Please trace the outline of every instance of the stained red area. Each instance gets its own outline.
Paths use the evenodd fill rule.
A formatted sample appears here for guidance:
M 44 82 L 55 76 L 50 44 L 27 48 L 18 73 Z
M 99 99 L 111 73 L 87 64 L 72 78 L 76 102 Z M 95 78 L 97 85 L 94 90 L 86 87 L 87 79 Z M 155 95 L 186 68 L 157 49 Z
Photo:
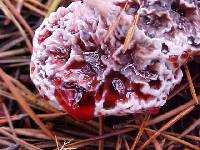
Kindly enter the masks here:
M 45 95 L 42 97 L 47 101 L 49 101 L 49 98 Z
M 191 55 L 191 51 L 189 50 L 187 51 L 186 51 L 182 54 L 181 54 L 180 58 L 184 61 L 186 62 L 184 63 L 191 61 L 192 59 Z
M 35 66 L 32 62 L 31 67 L 30 71 L 32 71 L 30 73 L 32 74 L 33 73 L 35 69 Z
M 47 38 L 52 35 L 52 32 L 48 30 L 46 30 L 44 34 L 38 36 L 38 43 L 40 44 Z
M 161 87 L 162 82 L 159 80 L 151 80 L 149 83 L 150 87 L 156 89 L 160 89 Z
M 177 55 L 173 55 L 169 56 L 169 59 L 168 59 L 170 63 L 171 63 L 174 68 L 178 68 L 179 67 L 179 63 L 178 62 L 179 56 Z
M 143 86 L 142 84 L 136 83 L 134 85 L 133 83 L 133 88 L 134 92 L 140 101 L 141 100 L 149 100 L 154 99 L 154 96 L 152 95 L 143 93 L 141 90 Z
M 55 77 L 51 80 L 52 82 L 52 84 L 56 87 L 60 86 L 62 83 L 61 78 L 57 77 Z
M 155 115 L 159 113 L 160 109 L 161 108 L 154 108 L 156 107 L 148 109 L 148 112 L 153 115 Z
M 106 77 L 104 85 L 104 91 L 106 92 L 105 96 L 105 100 L 103 104 L 103 108 L 107 109 L 111 109 L 115 107 L 118 100 L 125 100 L 126 98 L 125 93 L 126 95 L 126 84 L 128 84 L 128 80 L 121 74 L 120 73 L 115 71 L 111 71 L 109 75 Z
M 173 55 L 169 56 L 169 59 L 168 60 L 172 63 L 177 62 L 178 58 L 178 55 Z
M 94 111 L 95 103 L 93 95 L 95 94 L 87 91 L 83 88 L 74 84 L 75 83 L 64 83 L 64 84 L 55 90 L 55 96 L 60 105 L 72 116 L 75 118 L 80 120 L 85 121 L 92 119 L 94 114 Z

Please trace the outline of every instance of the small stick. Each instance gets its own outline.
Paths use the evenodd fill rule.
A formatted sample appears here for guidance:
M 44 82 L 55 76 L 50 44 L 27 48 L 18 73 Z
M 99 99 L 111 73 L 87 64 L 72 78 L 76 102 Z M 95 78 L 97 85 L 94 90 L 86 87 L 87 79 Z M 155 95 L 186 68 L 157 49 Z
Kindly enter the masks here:
M 177 137 L 180 138 L 180 139 L 189 133 L 193 130 L 200 125 L 200 118 L 197 120 L 185 130 Z M 169 143 L 166 145 L 170 145 L 174 143 L 173 141 Z
M 117 17 L 113 24 L 111 26 L 106 34 L 104 41 L 105 42 L 106 42 L 115 29 L 117 25 L 118 25 L 121 18 L 121 13 L 127 9 L 128 5 L 128 0 L 125 5 L 118 16 Z
M 46 9 L 47 11 L 49 7 L 46 5 L 38 1 L 34 0 L 25 0 L 36 5 L 41 6 L 39 7 Z
M 25 141 L 14 136 L 6 131 L 1 127 L 0 128 L 0 133 L 12 139 L 17 143 L 18 143 L 24 147 L 30 150 L 41 150 L 41 149 L 35 146 L 30 144 Z
M 196 107 L 194 106 L 190 106 L 189 108 L 180 113 L 172 119 L 162 127 L 148 139 L 139 149 L 140 150 L 144 149 L 145 147 L 149 145 L 151 141 L 160 135 L 161 133 L 162 132 L 169 128 L 170 127 L 179 120 L 194 109 Z
M 153 125 L 169 118 L 177 114 L 191 106 L 195 104 L 196 103 L 192 100 L 191 100 L 185 104 L 182 105 L 178 107 L 177 108 L 170 111 L 157 117 L 153 119 L 148 121 L 146 124 L 146 126 L 148 126 Z M 199 98 L 197 99 L 200 99 L 200 95 L 196 96 Z
M 36 115 L 30 107 L 24 98 L 20 95 L 11 81 L 5 72 L 0 68 L 0 76 L 2 79 L 7 85 L 9 89 L 16 98 L 17 101 L 20 105 L 35 122 L 44 132 L 45 133 L 51 138 L 54 139 L 54 137 L 52 133 L 47 129 L 43 123 Z
M 24 27 L 28 32 L 30 34 L 31 38 L 33 38 L 34 32 L 33 31 L 26 21 L 21 15 L 20 13 L 15 10 L 15 8 L 10 1 L 11 0 L 3 0 L 3 1 L 10 10 L 19 21 Z
M 117 140 L 116 146 L 115 150 L 120 150 L 121 149 L 122 139 L 121 135 L 118 135 Z
M 155 139 L 151 142 L 153 142 L 155 149 L 156 150 L 162 150 L 162 147 L 160 143 Z
M 17 20 L 10 10 L 11 10 L 13 9 L 8 9 L 7 4 L 5 5 L 2 0 L 1 2 L 0 0 L 0 6 L 2 9 L 2 10 L 8 18 L 10 18 L 16 26 L 24 38 L 25 41 L 30 52 L 32 52 L 32 46 L 30 41 L 27 36 L 25 31 L 18 21 Z M 4 2 L 9 4 L 11 2 L 7 2 L 10 0 L 6 1 L 8 0 L 3 0 L 5 1 Z M 15 9 L 14 7 L 14 10 L 18 13 Z M 30 33 L 31 36 L 33 33 Z
M 130 150 L 128 143 L 125 136 L 122 137 L 122 138 L 124 142 L 124 147 L 125 145 L 126 150 Z
M 124 48 L 123 53 L 125 53 L 128 48 L 130 42 L 136 29 L 137 24 L 139 20 L 139 16 L 140 17 L 138 13 L 135 15 L 134 14 L 134 18 L 130 28 L 129 28 L 126 38 L 125 37 Z M 143 0 L 140 6 L 140 8 L 142 8 L 144 4 L 144 2 Z
M 200 150 L 199 149 L 197 146 L 193 145 L 190 143 L 185 141 L 173 136 L 174 134 L 176 137 L 177 134 L 169 132 L 161 132 L 163 133 L 159 133 L 166 138 L 166 139 L 175 141 L 179 143 L 194 149 Z M 149 134 L 153 134 L 158 133 L 156 132 L 158 131 L 147 128 L 145 128 L 145 132 L 146 130 Z M 136 125 L 128 125 L 125 127 L 131 128 L 135 128 L 139 129 L 140 127 Z M 188 139 L 188 136 L 187 137 Z
M 12 132 L 13 136 L 17 137 L 16 132 L 15 132 L 13 124 L 9 113 L 5 104 L 3 102 L 2 105 L 6 118 L 7 118 L 10 129 Z
M 10 41 L 5 43 L 5 45 L 1 46 L 0 51 L 1 52 L 9 50 L 11 48 L 17 44 L 23 41 L 24 39 L 24 37 L 14 37 L 16 38 Z M 13 36 L 13 35 L 12 34 L 12 36 Z
M 87 145 L 96 141 L 100 140 L 114 136 L 125 133 L 129 132 L 135 129 L 129 128 L 127 129 L 122 129 L 115 131 L 113 131 L 110 133 L 105 134 L 101 136 L 98 136 L 82 140 L 80 140 L 76 142 L 66 145 L 67 148 L 79 148 L 83 146 Z
M 138 133 L 136 137 L 134 142 L 131 147 L 131 150 L 134 150 L 135 148 L 135 147 L 139 141 L 141 136 L 142 136 L 144 129 L 146 121 L 150 118 L 150 115 L 148 114 L 146 114 L 143 120 Z
M 47 14 L 39 9 L 28 3 L 24 2 L 24 6 L 33 11 L 39 14 L 44 17 L 46 17 Z
M 184 67 L 186 74 L 187 79 L 189 83 L 190 91 L 194 101 L 197 103 L 195 104 L 199 104 L 199 103 L 195 90 L 192 80 L 189 70 L 188 66 L 187 65 L 186 63 L 184 66 Z
M 103 127 L 104 125 L 103 120 L 103 116 L 100 116 L 99 119 L 99 134 L 100 136 L 103 135 Z M 100 140 L 99 143 L 99 150 L 103 150 L 104 148 L 103 143 L 104 145 L 104 141 L 102 140 Z

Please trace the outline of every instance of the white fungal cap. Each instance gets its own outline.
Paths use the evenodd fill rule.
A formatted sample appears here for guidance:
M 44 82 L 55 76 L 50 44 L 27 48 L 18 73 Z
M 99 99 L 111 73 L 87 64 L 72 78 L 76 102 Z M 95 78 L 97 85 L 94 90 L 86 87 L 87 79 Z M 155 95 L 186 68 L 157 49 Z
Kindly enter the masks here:
M 188 0 L 156 0 L 158 1 L 150 0 L 145 1 L 144 6 L 140 8 L 141 1 L 128 1 L 129 8 L 125 11 L 121 11 L 126 3 L 125 0 L 84 0 L 71 3 L 67 8 L 61 7 L 44 20 L 40 27 L 36 30 L 33 42 L 34 47 L 31 65 L 31 78 L 41 94 L 56 108 L 66 110 L 73 116 L 82 120 L 86 120 L 90 119 L 94 116 L 105 115 L 122 115 L 139 112 L 162 106 L 166 103 L 167 96 L 174 87 L 181 81 L 182 77 L 181 65 L 192 59 L 194 53 L 200 50 L 200 12 L 195 1 L 190 3 Z M 140 17 L 135 32 L 127 50 L 123 54 L 124 48 L 124 40 L 137 12 Z M 105 37 L 119 14 L 121 15 L 120 20 L 115 29 L 111 34 L 105 43 Z

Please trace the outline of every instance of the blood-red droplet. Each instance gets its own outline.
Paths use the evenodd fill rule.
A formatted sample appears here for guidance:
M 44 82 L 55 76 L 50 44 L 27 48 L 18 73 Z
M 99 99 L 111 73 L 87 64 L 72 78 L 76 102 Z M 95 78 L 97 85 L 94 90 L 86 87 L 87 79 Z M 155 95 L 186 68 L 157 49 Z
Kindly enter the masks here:
M 89 92 L 87 91 L 83 88 L 70 83 L 65 83 L 59 88 L 55 90 L 55 96 L 60 105 L 73 117 L 83 121 L 87 121 L 92 119 L 94 115 L 94 111 L 95 103 L 93 95 L 94 93 Z

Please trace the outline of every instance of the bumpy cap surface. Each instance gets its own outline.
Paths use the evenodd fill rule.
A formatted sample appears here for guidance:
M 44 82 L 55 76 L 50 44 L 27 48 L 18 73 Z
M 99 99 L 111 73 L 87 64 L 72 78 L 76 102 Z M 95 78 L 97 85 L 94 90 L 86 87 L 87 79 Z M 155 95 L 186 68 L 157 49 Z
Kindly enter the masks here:
M 40 27 L 36 30 L 33 42 L 34 47 L 31 64 L 31 78 L 39 91 L 49 103 L 60 110 L 65 110 L 74 117 L 84 121 L 100 115 L 121 115 L 145 111 L 162 106 L 166 102 L 167 96 L 172 89 L 181 81 L 182 77 L 181 65 L 190 60 L 194 54 L 200 50 L 200 2 L 196 0 L 145 0 L 142 8 L 140 8 L 141 1 L 131 0 L 128 3 L 128 8 L 123 12 L 123 7 L 127 4 L 125 0 L 84 0 L 71 3 L 67 8 L 61 7 L 44 20 Z M 140 17 L 135 32 L 127 50 L 124 53 L 124 40 L 137 12 Z M 121 18 L 115 29 L 106 42 L 104 38 L 120 13 Z

